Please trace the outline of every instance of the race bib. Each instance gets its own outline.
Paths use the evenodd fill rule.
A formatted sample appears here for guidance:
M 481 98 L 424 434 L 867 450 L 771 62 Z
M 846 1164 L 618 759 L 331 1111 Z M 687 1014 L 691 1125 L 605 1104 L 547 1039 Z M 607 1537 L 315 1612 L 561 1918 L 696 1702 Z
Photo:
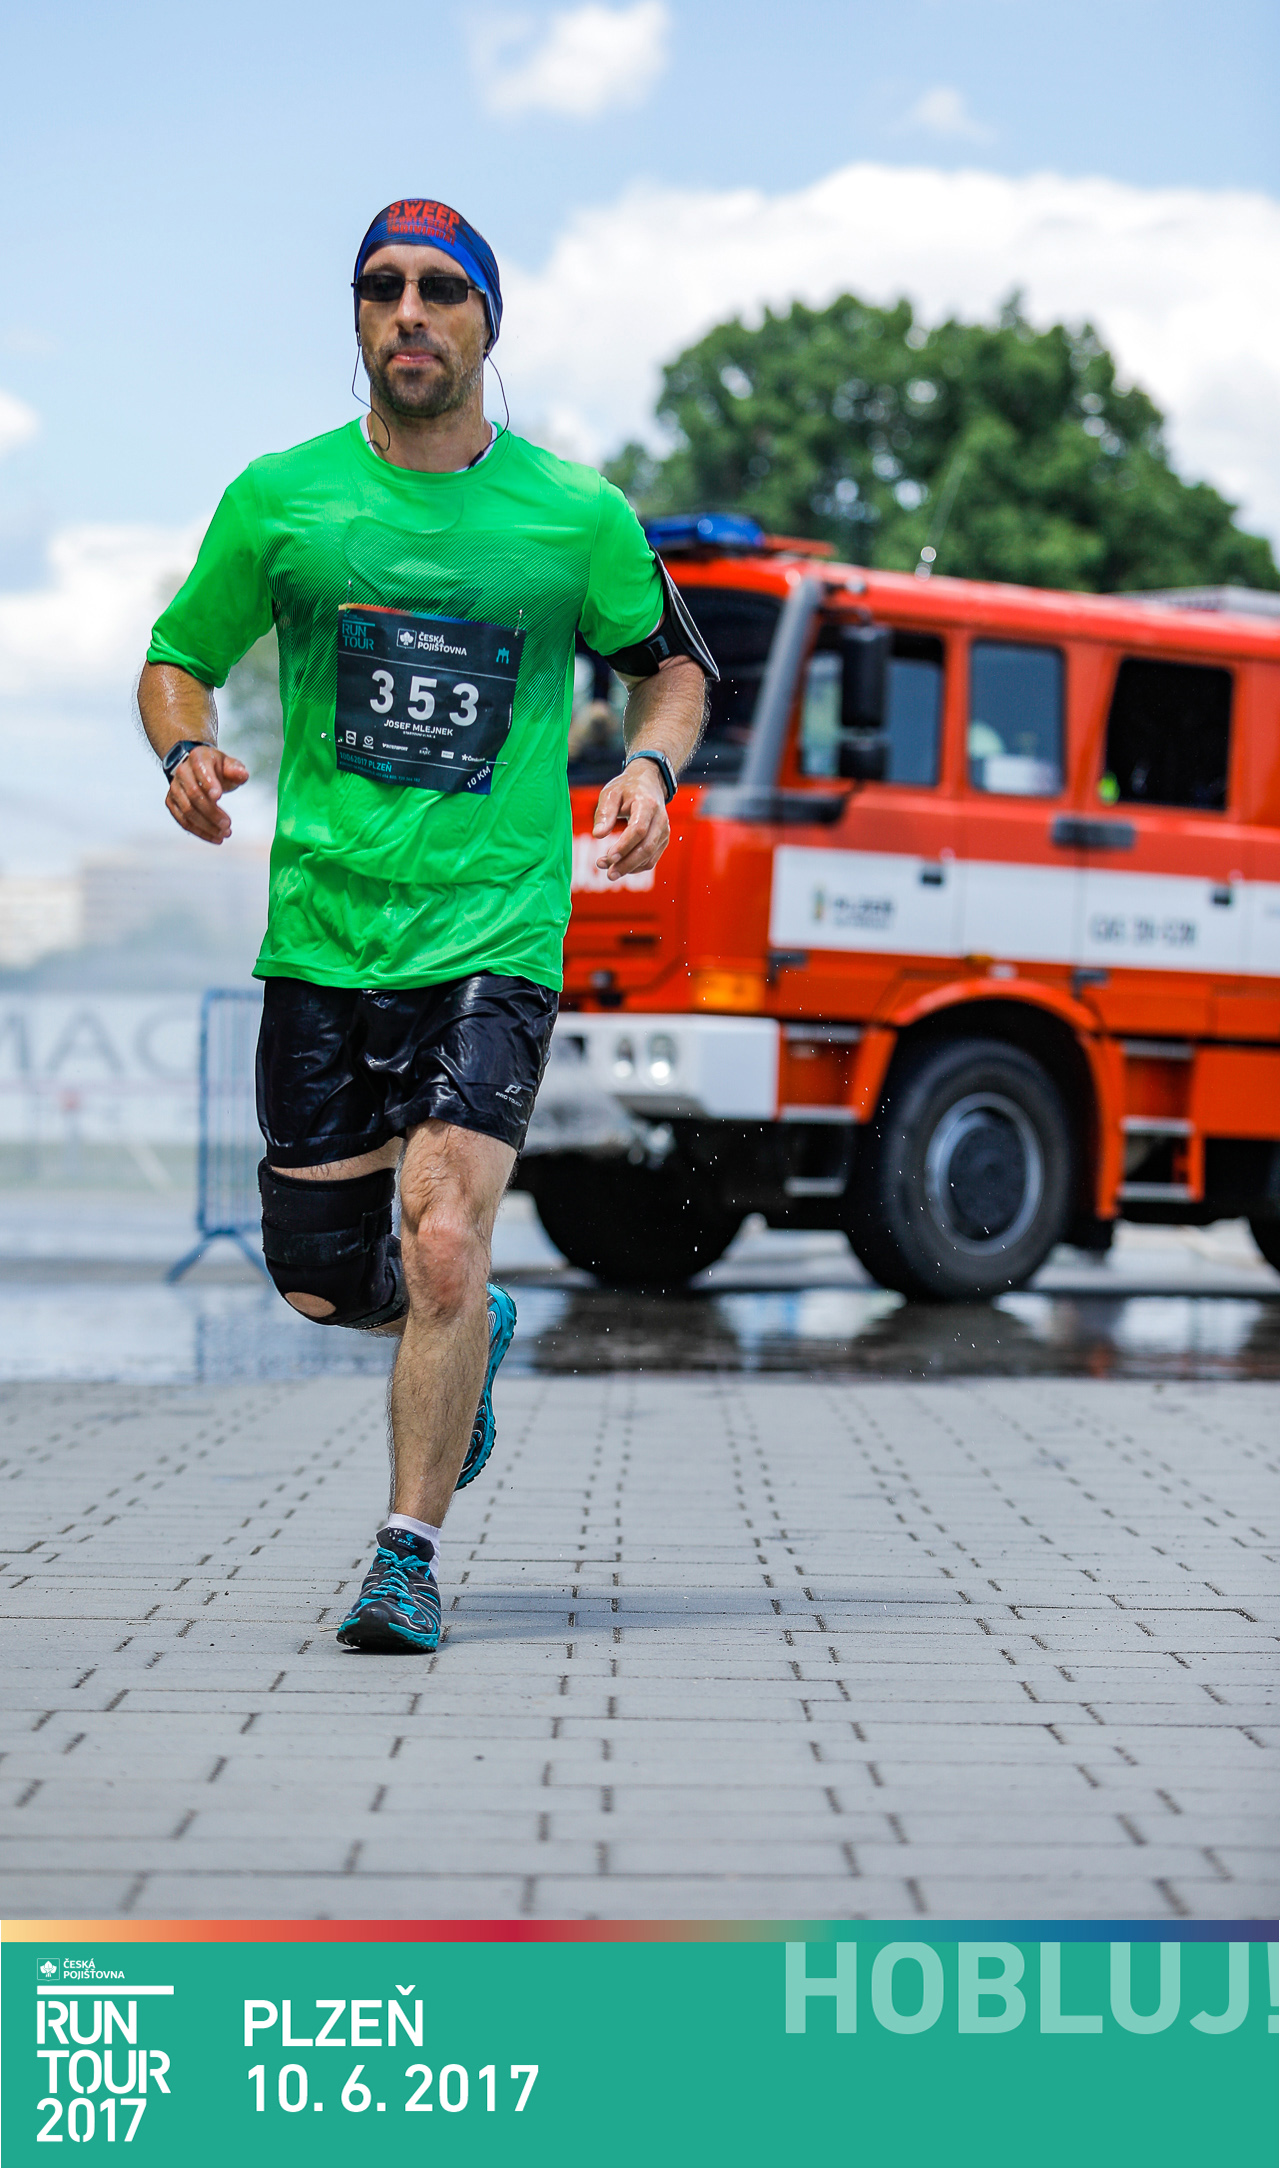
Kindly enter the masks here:
M 337 768 L 386 782 L 448 793 L 464 791 L 488 795 L 494 768 L 509 733 L 524 633 L 484 622 L 406 613 L 378 607 L 348 607 L 338 613 L 335 728 Z

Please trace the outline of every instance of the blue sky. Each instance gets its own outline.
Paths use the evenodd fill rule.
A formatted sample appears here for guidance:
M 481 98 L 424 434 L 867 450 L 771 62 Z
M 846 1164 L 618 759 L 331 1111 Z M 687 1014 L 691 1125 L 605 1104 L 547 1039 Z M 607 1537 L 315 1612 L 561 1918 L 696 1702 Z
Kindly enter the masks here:
M 1035 322 L 1091 319 L 1166 412 L 1179 465 L 1226 488 L 1250 522 L 1280 540 L 1280 10 L 1273 0 L 1083 0 L 1071 9 L 1043 0 L 638 0 L 497 0 L 363 12 L 346 0 L 223 0 L 205 10 L 140 0 L 49 0 L 8 13 L 0 184 L 0 872 L 70 867 L 84 851 L 165 833 L 152 763 L 128 732 L 129 691 L 162 590 L 184 571 L 222 487 L 256 455 L 294 443 L 352 417 L 349 269 L 372 212 L 405 192 L 452 200 L 489 235 L 501 261 L 508 306 L 499 353 L 515 426 L 569 456 L 599 459 L 651 422 L 660 364 L 725 315 L 855 290 L 878 302 L 906 293 L 927 317 L 989 315 L 1017 285 Z M 66 795 L 59 780 L 73 762 L 94 775 L 93 793 Z
M 345 287 L 353 245 L 373 208 L 407 189 L 458 201 L 494 242 L 503 263 L 537 271 L 572 215 L 645 179 L 671 187 L 795 191 L 850 162 L 1106 176 L 1139 186 L 1280 191 L 1276 124 L 1280 10 L 1259 0 L 1110 0 L 1066 7 L 1029 0 L 916 0 L 895 9 L 861 0 L 704 0 L 667 9 L 666 62 L 639 104 L 610 99 L 598 114 L 493 109 L 492 83 L 544 41 L 554 10 L 440 6 L 369 13 L 328 0 L 225 0 L 209 11 L 138 0 L 110 8 L 48 0 L 8 18 L 5 73 L 24 93 L 8 105 L 0 169 L 5 273 L 0 304 L 0 386 L 40 416 L 39 433 L 9 456 L 0 581 L 34 577 L 37 533 L 70 520 L 182 521 L 209 507 L 223 481 L 257 451 L 294 440 L 347 416 L 350 348 Z

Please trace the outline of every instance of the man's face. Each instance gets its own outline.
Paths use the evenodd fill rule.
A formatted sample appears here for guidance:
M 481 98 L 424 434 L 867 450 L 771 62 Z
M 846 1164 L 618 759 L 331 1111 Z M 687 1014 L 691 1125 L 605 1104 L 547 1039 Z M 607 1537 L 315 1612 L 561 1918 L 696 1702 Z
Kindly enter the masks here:
M 431 247 L 390 245 L 377 250 L 363 267 L 365 271 L 394 269 L 405 274 L 407 283 L 397 304 L 360 302 L 359 334 L 369 380 L 388 409 L 408 417 L 427 417 L 453 411 L 465 404 L 481 378 L 488 328 L 483 298 L 473 291 L 459 307 L 424 304 L 414 282 L 427 271 L 465 277 L 455 259 Z

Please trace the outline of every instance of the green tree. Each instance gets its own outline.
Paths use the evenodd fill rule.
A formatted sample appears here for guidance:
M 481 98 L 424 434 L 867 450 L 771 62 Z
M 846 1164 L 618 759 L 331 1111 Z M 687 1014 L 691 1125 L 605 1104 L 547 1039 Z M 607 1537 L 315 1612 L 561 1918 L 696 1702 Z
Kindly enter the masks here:
M 935 548 L 938 572 L 1055 587 L 1107 591 L 1229 582 L 1257 588 L 1280 588 L 1280 576 L 1268 542 L 1234 525 L 1235 508 L 1207 483 L 1185 483 L 1170 465 L 1160 412 L 1142 389 L 1119 389 L 1114 361 L 1090 326 L 1035 331 L 1014 296 L 994 326 L 947 321 L 929 330 L 904 300 L 882 310 L 846 294 L 819 311 L 798 302 L 752 331 L 736 319 L 718 326 L 667 366 L 657 412 L 675 438 L 665 459 L 629 443 L 606 470 L 646 515 L 689 509 L 730 509 L 751 512 L 771 531 L 831 541 L 842 557 L 880 567 L 912 569 L 925 546 Z

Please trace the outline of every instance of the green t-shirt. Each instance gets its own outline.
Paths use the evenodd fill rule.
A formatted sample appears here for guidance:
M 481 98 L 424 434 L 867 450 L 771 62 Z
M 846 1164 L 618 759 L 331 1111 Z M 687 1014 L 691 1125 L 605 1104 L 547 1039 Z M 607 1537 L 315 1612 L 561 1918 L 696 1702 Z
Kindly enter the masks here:
M 274 621 L 278 632 L 284 737 L 267 932 L 255 972 L 356 988 L 409 988 L 488 970 L 559 988 L 570 901 L 571 818 L 565 768 L 576 630 L 605 655 L 648 637 L 662 613 L 662 591 L 653 555 L 626 500 L 594 470 L 566 463 L 507 432 L 475 469 L 436 476 L 389 466 L 371 450 L 359 420 L 289 451 L 256 460 L 225 492 L 191 575 L 154 627 L 148 661 L 177 665 L 214 687 Z

